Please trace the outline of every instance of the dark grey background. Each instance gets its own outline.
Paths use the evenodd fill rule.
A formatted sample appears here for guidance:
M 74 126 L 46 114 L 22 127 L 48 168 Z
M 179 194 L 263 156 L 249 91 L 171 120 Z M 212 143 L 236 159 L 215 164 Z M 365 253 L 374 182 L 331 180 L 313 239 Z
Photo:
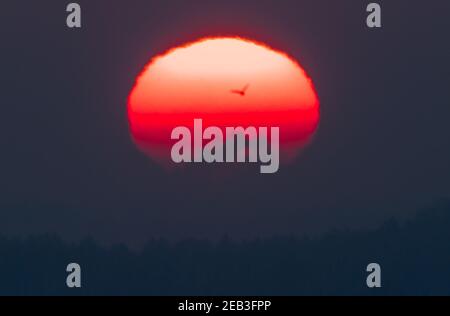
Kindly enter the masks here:
M 449 102 L 450 50 L 450 3 L 446 1 L 382 1 L 382 29 L 370 30 L 365 25 L 367 1 L 270 1 L 264 0 L 228 1 L 78 1 L 82 7 L 82 30 L 72 30 L 65 27 L 67 1 L 11 1 L 1 5 L 1 44 L 0 233 L 9 236 L 27 236 L 31 234 L 55 233 L 65 239 L 76 240 L 90 236 L 103 243 L 123 243 L 137 247 L 153 237 L 164 237 L 174 241 L 189 237 L 219 238 L 225 235 L 235 239 L 289 235 L 313 234 L 349 227 L 360 229 L 376 227 L 390 217 L 403 218 L 411 216 L 424 206 L 450 196 L 450 106 Z M 238 35 L 262 41 L 295 57 L 312 77 L 321 101 L 321 122 L 314 141 L 292 165 L 282 167 L 277 175 L 260 175 L 257 168 L 198 168 L 168 172 L 152 162 L 135 148 L 129 136 L 126 114 L 126 99 L 136 76 L 152 56 L 184 42 L 211 35 Z

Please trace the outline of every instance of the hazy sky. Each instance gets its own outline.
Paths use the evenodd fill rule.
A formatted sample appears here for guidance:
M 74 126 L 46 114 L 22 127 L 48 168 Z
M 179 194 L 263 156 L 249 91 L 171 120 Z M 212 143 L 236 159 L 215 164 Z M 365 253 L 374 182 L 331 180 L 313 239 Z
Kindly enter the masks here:
M 32 233 L 55 232 L 69 239 L 92 236 L 102 241 L 138 244 L 149 238 L 162 236 L 172 239 L 187 237 L 219 237 L 225 234 L 235 238 L 320 232 L 343 227 L 367 228 L 392 217 L 401 217 L 450 194 L 450 108 L 449 104 L 450 46 L 448 39 L 450 3 L 444 0 L 381 2 L 383 27 L 377 30 L 367 29 L 365 22 L 367 1 L 234 1 L 82 1 L 82 30 L 71 30 L 66 27 L 65 3 L 58 1 L 17 1 L 3 4 L 0 32 L 2 40 L 2 106 L 0 142 L 0 234 L 27 236 Z M 256 168 L 199 168 L 167 172 L 136 149 L 129 135 L 126 113 L 126 100 L 136 77 L 151 57 L 177 45 L 207 35 L 239 35 L 262 41 L 295 57 L 313 79 L 321 104 L 321 122 L 313 142 L 292 165 L 283 166 L 276 175 L 260 175 Z

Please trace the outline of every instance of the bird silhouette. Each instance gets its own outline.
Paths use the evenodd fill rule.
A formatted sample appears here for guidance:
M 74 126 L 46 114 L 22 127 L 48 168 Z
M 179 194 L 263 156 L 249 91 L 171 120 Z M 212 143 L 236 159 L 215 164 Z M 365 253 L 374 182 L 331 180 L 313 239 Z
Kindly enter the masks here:
M 239 95 L 243 97 L 244 96 L 245 96 L 247 91 L 249 87 L 249 84 L 247 84 L 244 88 L 240 90 L 236 89 L 234 89 L 230 91 L 231 93 Z

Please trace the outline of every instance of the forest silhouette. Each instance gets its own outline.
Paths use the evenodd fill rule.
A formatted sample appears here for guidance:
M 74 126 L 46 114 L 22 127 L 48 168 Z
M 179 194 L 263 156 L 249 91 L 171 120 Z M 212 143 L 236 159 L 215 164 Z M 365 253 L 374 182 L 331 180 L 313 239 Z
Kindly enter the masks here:
M 276 237 L 267 239 L 258 239 L 248 242 L 237 242 L 225 237 L 219 242 L 199 240 L 186 240 L 173 244 L 163 240 L 152 240 L 140 251 L 131 250 L 123 245 L 102 248 L 92 239 L 86 239 L 79 243 L 68 243 L 53 235 L 34 236 L 23 239 L 0 237 L 0 295 L 433 295 L 450 295 L 450 202 L 446 201 L 421 211 L 412 219 L 402 222 L 390 219 L 380 227 L 371 231 L 334 231 L 317 238 Z M 80 263 L 82 270 L 82 289 L 70 289 L 66 287 L 66 266 L 71 262 Z M 382 270 L 382 288 L 370 289 L 366 287 L 366 266 L 372 262 L 380 263 Z

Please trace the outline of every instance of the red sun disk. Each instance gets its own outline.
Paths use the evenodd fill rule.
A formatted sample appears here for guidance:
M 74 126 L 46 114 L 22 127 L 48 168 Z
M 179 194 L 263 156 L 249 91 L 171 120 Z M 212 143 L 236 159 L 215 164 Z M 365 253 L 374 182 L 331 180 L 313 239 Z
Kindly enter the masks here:
M 171 50 L 165 54 L 153 59 L 138 78 L 128 100 L 128 115 L 131 134 L 137 146 L 155 160 L 170 160 L 170 148 L 177 141 L 171 140 L 171 132 L 175 127 L 186 126 L 192 130 L 194 119 L 202 119 L 204 129 L 210 126 L 217 126 L 224 131 L 226 127 L 280 127 L 280 151 L 298 152 L 307 143 L 317 128 L 319 120 L 319 102 L 311 81 L 300 66 L 285 54 L 273 50 L 264 45 L 239 38 L 208 38 Z M 248 89 L 242 94 L 234 93 L 246 85 Z

